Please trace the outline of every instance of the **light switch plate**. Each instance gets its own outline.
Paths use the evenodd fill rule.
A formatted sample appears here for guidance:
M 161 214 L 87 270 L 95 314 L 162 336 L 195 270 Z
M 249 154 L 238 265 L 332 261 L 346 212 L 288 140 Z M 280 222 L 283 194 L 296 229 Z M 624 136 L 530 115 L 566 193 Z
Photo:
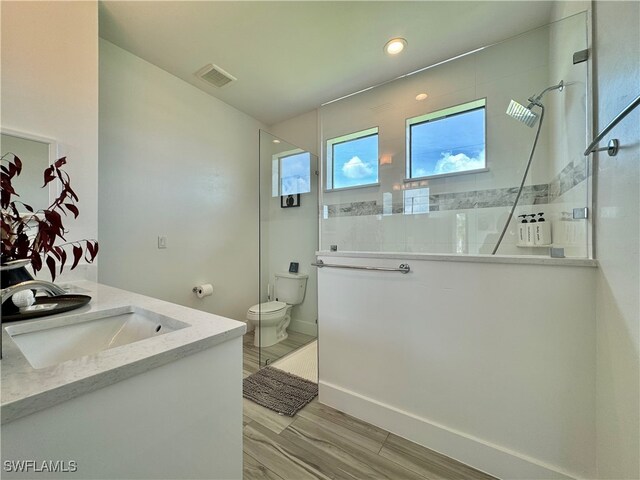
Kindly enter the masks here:
M 158 249 L 166 249 L 167 247 L 167 237 L 165 236 L 158 236 Z

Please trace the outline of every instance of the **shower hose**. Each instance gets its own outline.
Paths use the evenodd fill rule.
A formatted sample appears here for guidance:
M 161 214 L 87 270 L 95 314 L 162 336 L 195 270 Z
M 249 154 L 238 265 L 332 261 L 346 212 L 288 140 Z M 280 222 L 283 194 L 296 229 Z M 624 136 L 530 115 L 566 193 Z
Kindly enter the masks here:
M 540 119 L 528 162 L 521 182 L 519 190 L 499 238 L 491 254 L 495 255 L 502 241 L 507 230 L 516 208 L 525 184 L 526 179 L 530 168 L 541 130 L 544 116 L 544 107 L 540 102 L 536 105 L 541 108 Z

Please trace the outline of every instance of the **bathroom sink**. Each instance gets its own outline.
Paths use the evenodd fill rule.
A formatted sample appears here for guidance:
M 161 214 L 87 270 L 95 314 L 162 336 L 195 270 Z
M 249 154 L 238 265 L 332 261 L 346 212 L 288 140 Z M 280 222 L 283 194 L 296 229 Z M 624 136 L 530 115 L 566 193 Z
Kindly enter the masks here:
M 136 306 L 131 305 L 111 309 L 36 321 L 6 327 L 6 331 L 33 367 L 39 369 L 58 364 L 63 362 L 169 333 L 190 326 L 186 323 Z

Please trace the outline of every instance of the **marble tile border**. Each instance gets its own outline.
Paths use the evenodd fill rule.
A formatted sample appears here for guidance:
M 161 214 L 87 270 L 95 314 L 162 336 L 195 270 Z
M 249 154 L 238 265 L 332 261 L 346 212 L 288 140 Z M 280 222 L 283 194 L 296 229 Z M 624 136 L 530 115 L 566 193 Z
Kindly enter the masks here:
M 517 187 L 454 193 L 446 193 L 429 195 L 429 212 L 508 206 L 513 204 L 518 191 Z M 328 218 L 337 217 L 354 216 L 381 215 L 386 213 L 383 205 L 376 200 L 328 205 L 326 212 Z M 548 184 L 543 184 L 529 186 L 525 186 L 519 202 L 522 205 L 535 205 L 548 203 Z M 396 214 L 404 213 L 404 205 L 400 203 L 393 203 L 391 207 L 391 213 Z
M 549 184 L 549 203 L 553 202 L 554 200 L 563 195 L 576 186 L 588 178 L 590 175 L 586 161 L 571 161 L 553 178 Z
M 471 191 L 467 192 L 434 194 L 429 195 L 429 212 L 448 211 L 467 209 L 503 207 L 513 205 L 518 191 L 518 187 L 503 188 Z M 551 203 L 588 178 L 587 162 L 570 161 L 554 178 L 549 184 L 540 184 L 525 186 L 519 201 L 519 205 L 541 205 Z M 325 218 L 356 216 L 362 216 L 404 213 L 404 205 L 400 203 L 392 203 L 391 212 L 387 212 L 382 204 L 376 200 L 326 205 Z

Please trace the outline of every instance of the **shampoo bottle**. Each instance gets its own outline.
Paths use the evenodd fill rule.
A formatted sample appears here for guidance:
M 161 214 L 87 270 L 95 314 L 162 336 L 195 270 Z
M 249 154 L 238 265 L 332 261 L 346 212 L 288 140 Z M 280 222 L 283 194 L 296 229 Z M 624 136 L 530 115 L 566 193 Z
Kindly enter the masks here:
M 519 215 L 518 231 L 517 246 L 527 246 L 527 233 L 528 223 L 526 219 L 526 215 Z
M 552 243 L 551 234 L 551 227 L 550 223 L 545 220 L 543 212 L 537 214 L 537 220 L 534 227 L 535 235 L 535 245 L 549 245 Z
M 534 214 L 528 214 L 527 217 L 531 217 L 527 224 L 526 237 L 526 246 L 535 246 L 535 234 L 536 222 Z

